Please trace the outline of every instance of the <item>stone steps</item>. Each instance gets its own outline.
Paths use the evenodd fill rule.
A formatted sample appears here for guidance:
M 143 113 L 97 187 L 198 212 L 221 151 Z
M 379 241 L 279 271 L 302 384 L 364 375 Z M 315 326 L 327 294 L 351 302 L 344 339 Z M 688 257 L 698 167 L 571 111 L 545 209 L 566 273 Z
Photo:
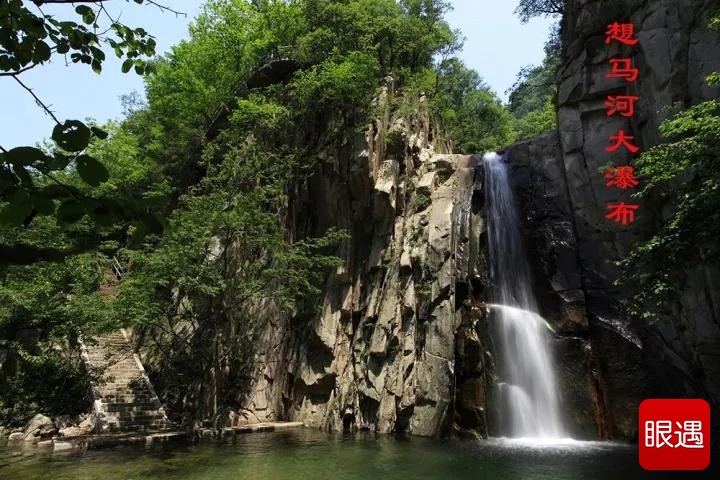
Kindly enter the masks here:
M 113 412 L 120 408 L 131 408 L 127 411 L 147 410 L 151 410 L 156 406 L 154 402 L 137 403 L 137 402 L 131 405 L 123 402 L 106 402 L 105 405 L 105 409 L 109 412 Z
M 137 419 L 146 417 L 147 416 L 156 417 L 161 413 L 156 409 L 140 409 L 137 407 L 121 407 L 122 409 L 107 410 L 107 414 L 108 418 L 135 418 Z
M 108 432 L 145 432 L 160 431 L 167 428 L 167 423 L 160 421 L 145 424 L 135 423 L 124 423 L 120 424 L 113 422 L 108 422 Z
M 97 338 L 95 343 L 86 346 L 87 360 L 91 367 L 100 368 L 103 372 L 101 379 L 96 388 L 96 400 L 99 400 L 103 411 L 106 431 L 113 432 L 148 432 L 168 429 L 169 423 L 160 403 L 148 382 L 143 371 L 122 331 L 118 331 Z
M 146 415 L 117 415 L 109 414 L 107 417 L 109 422 L 114 422 L 122 424 L 138 424 L 143 425 L 152 424 L 161 420 L 157 420 L 162 417 L 161 416 L 159 411 L 156 410 Z

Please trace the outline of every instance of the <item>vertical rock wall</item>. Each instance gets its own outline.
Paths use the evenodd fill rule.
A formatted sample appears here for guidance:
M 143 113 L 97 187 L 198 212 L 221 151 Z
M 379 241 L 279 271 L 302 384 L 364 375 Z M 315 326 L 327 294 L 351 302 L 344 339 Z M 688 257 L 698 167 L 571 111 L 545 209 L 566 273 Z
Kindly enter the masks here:
M 562 325 L 569 325 L 583 339 L 586 356 L 577 359 L 585 363 L 599 395 L 590 397 L 600 420 L 599 432 L 615 438 L 637 437 L 637 407 L 645 397 L 682 397 L 705 398 L 716 404 L 720 398 L 720 286 L 717 266 L 710 265 L 688 273 L 687 285 L 678 286 L 683 296 L 673 315 L 651 325 L 625 317 L 616 300 L 623 292 L 612 284 L 620 275 L 615 263 L 629 253 L 634 243 L 650 236 L 664 219 L 662 206 L 647 202 L 640 207 L 639 220 L 624 229 L 604 219 L 606 205 L 627 197 L 617 190 L 604 188 L 603 170 L 610 164 L 632 164 L 632 158 L 604 152 L 610 136 L 622 128 L 636 137 L 636 141 L 644 150 L 659 142 L 658 127 L 672 112 L 720 95 L 720 89 L 707 87 L 704 80 L 712 71 L 720 71 L 720 35 L 707 31 L 708 13 L 718 2 L 706 0 L 605 1 L 571 0 L 563 23 L 567 42 L 559 89 L 559 137 L 551 135 L 511 147 L 508 155 L 515 168 L 515 179 L 525 214 L 527 239 L 536 259 L 538 287 L 554 293 L 545 301 L 545 315 Z M 614 21 L 633 21 L 640 43 L 631 49 L 603 43 L 605 26 Z M 606 115 L 604 100 L 614 94 L 639 95 L 636 117 L 624 121 Z M 641 73 L 637 83 L 605 78 L 610 58 L 630 56 Z
M 322 170 L 294 203 L 291 230 L 299 235 L 314 234 L 334 226 L 348 230 L 351 238 L 340 247 L 346 263 L 330 276 L 318 314 L 309 318 L 286 318 L 270 312 L 257 377 L 242 414 L 249 422 L 283 418 L 330 430 L 365 429 L 381 433 L 404 432 L 430 437 L 447 432 L 452 422 L 457 391 L 466 398 L 469 422 L 484 432 L 483 398 L 482 357 L 472 326 L 467 332 L 471 339 L 459 346 L 475 354 L 474 366 L 463 365 L 463 377 L 470 381 L 468 388 L 456 385 L 456 333 L 465 322 L 463 300 L 468 296 L 470 276 L 480 277 L 486 268 L 479 250 L 480 209 L 471 201 L 482 185 L 476 157 L 447 154 L 451 148 L 437 136 L 421 98 L 412 115 L 400 116 L 390 105 L 402 102 L 388 86 L 378 100 L 383 113 L 363 135 L 346 135 L 347 145 L 325 150 Z

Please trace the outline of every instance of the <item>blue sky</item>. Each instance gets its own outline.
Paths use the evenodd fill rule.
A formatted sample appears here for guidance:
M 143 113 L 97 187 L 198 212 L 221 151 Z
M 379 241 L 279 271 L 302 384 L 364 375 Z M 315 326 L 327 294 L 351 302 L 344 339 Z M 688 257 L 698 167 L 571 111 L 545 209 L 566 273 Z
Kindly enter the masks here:
M 523 26 L 513 13 L 517 0 L 454 0 L 454 10 L 447 16 L 451 25 L 461 30 L 466 38 L 465 47 L 459 56 L 472 68 L 478 71 L 490 87 L 504 99 L 506 90 L 514 83 L 517 72 L 524 66 L 539 63 L 544 55 L 543 49 L 552 21 L 547 19 L 537 19 Z M 124 74 L 120 73 L 120 62 L 109 53 L 102 75 L 94 74 L 87 65 L 65 65 L 63 61 L 57 61 L 26 72 L 21 77 L 45 103 L 49 104 L 60 120 L 93 118 L 102 121 L 121 118 L 120 96 L 135 90 L 143 92 L 142 79 L 133 73 Z M 7 148 L 23 145 L 32 145 L 48 136 L 54 124 L 35 104 L 32 98 L 10 77 L 0 77 L 0 145 Z M 121 20 L 130 26 L 143 27 L 156 37 L 159 53 L 166 51 L 174 44 L 187 36 L 187 25 L 200 10 L 201 0 L 175 0 L 168 3 L 174 8 L 188 13 L 187 18 L 164 13 L 152 5 L 138 5 L 116 0 L 106 4 L 113 15 L 121 14 Z M 68 16 L 74 15 L 70 6 L 57 6 L 53 10 Z

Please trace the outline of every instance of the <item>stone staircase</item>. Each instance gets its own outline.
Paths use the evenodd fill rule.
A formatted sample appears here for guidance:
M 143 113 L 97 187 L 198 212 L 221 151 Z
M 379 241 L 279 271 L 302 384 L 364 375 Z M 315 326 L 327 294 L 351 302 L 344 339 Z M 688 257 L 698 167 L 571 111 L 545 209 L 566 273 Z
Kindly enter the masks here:
M 170 427 L 169 422 L 160 402 L 143 368 L 138 355 L 134 353 L 124 331 L 120 330 L 96 338 L 93 344 L 84 345 L 83 355 L 90 368 L 102 370 L 101 380 L 92 389 L 95 398 L 93 412 L 96 419 L 96 433 L 117 432 L 142 432 L 162 430 Z

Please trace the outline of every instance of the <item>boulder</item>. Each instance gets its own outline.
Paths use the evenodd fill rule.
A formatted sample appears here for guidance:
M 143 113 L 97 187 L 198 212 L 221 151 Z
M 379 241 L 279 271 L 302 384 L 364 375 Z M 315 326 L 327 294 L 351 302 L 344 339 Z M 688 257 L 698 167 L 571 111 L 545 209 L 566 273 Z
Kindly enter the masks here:
M 58 427 L 60 436 L 69 438 L 83 436 L 92 434 L 94 430 L 94 425 L 92 417 L 89 415 L 83 415 L 66 422 L 65 419 L 56 419 L 55 423 Z
M 27 423 L 24 429 L 24 441 L 35 442 L 50 437 L 58 433 L 58 430 L 53 421 L 48 417 L 41 414 L 37 414 Z

